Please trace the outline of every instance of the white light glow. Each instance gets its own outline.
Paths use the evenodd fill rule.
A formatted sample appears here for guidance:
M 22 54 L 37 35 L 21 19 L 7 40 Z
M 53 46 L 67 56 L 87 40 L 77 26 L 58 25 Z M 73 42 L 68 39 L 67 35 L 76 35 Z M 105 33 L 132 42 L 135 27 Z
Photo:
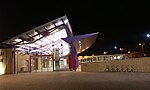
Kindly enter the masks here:
M 116 60 L 117 58 L 115 55 L 114 59 Z
M 65 58 L 64 60 L 64 64 L 66 67 L 67 63 L 67 60 Z
M 3 64 L 4 63 L 0 62 L 0 75 L 2 75 L 6 72 L 4 72 L 5 68 L 4 70 Z
M 18 39 L 18 38 L 14 40 L 17 42 L 23 41 L 21 40 L 23 39 Z
M 41 52 L 41 50 L 37 49 L 39 50 L 34 50 L 30 51 L 30 53 L 33 52 Z
M 65 25 L 67 22 L 68 24 L 68 19 L 64 20 Z
M 37 44 L 41 46 L 46 45 L 46 43 L 42 42 L 38 40 L 39 41 L 34 42 Z
M 40 46 L 33 43 L 31 44 L 26 44 L 30 47 L 34 47 L 39 48 Z
M 29 43 L 27 41 L 23 41 L 23 43 Z
M 58 26 L 63 24 L 63 22 L 61 21 L 59 21 L 55 23 L 57 27 Z
M 20 54 L 23 52 L 18 52 Z
M 47 44 L 51 44 L 49 43 L 53 42 L 45 38 L 43 38 L 40 40 L 46 43 Z
M 22 48 L 16 48 L 16 50 L 21 51 L 25 49 Z
M 82 49 L 81 42 L 79 45 L 79 51 Z
M 48 30 L 55 27 L 54 24 L 52 24 L 47 26 L 44 28 Z
M 79 44 L 81 44 L 81 41 L 79 41 Z
M 39 34 L 35 31 L 34 34 L 35 35 Z
M 36 49 L 37 50 L 33 50 L 29 51 L 32 53 L 33 52 L 41 52 L 42 49 L 42 54 L 49 54 L 53 53 L 53 49 L 56 48 L 58 49 L 60 54 L 58 55 L 61 57 L 68 55 L 70 51 L 70 47 L 68 43 L 62 40 L 61 38 L 66 38 L 67 36 L 66 30 L 65 29 L 59 30 L 61 29 L 58 29 L 52 32 L 47 36 L 46 36 L 40 39 L 40 36 L 41 35 L 39 35 L 33 38 L 39 39 L 41 40 L 37 40 L 36 42 L 29 44 L 21 45 L 21 47 L 27 47 L 31 49 L 34 48 L 39 48 L 38 50 Z M 62 52 L 64 53 L 61 53 Z
M 116 57 L 119 59 L 121 59 L 121 56 Z
M 63 52 L 62 56 L 64 56 L 68 54 L 69 54 L 70 50 L 69 48 L 70 48 L 69 44 L 64 41 L 62 41 L 63 47 Z
M 150 34 L 147 34 L 147 37 L 150 37 Z
M 68 37 L 67 36 L 67 34 L 65 29 L 63 29 L 58 32 L 56 32 L 51 35 L 47 36 L 47 38 L 55 42 L 56 41 L 61 39 L 62 38 Z
M 38 35 L 34 37 L 36 39 L 40 39 L 42 36 L 43 35 Z
M 60 53 L 62 54 L 59 55 L 61 56 L 59 57 L 64 56 L 68 54 L 69 54 L 70 50 L 69 48 L 69 44 L 62 40 L 60 39 L 62 38 L 66 38 L 67 36 L 66 30 L 64 29 L 63 29 L 59 31 L 58 30 L 52 33 L 52 34 L 48 36 L 44 39 L 44 38 L 40 40 L 45 41 L 47 42 L 45 43 L 49 44 L 42 48 L 49 48 L 49 52 L 52 53 L 54 48 L 58 48 Z M 61 48 L 61 43 L 63 45 Z M 61 53 L 62 51 L 63 53 Z M 52 46 L 53 45 L 55 46 Z
M 115 49 L 118 49 L 116 48 L 118 47 L 114 46 Z

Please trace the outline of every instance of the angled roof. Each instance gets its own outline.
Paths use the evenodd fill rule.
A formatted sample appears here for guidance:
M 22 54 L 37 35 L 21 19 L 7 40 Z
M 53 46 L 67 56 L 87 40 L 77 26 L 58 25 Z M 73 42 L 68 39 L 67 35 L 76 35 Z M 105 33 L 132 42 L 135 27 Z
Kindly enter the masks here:
M 90 47 L 94 42 L 95 41 L 98 34 L 98 33 L 85 34 L 83 35 L 73 36 L 73 33 L 70 25 L 66 15 L 62 17 L 61 17 L 47 23 L 32 29 L 26 32 L 16 36 L 10 39 L 3 42 L 1 42 L 5 45 L 14 46 L 16 46 L 16 51 L 26 53 L 34 53 L 50 54 L 54 52 L 52 51 L 56 48 L 59 50 L 60 56 L 61 57 L 68 55 L 70 52 L 70 47 L 69 43 L 73 43 L 75 47 L 78 54 L 84 51 Z
M 14 45 L 23 44 L 32 43 L 38 40 L 39 39 L 40 39 L 48 35 L 52 32 L 53 32 L 57 29 L 61 29 L 65 27 L 63 26 L 66 25 L 69 27 L 71 34 L 72 32 L 72 30 L 69 23 L 66 15 L 64 16 L 63 16 L 54 20 L 49 22 L 37 27 L 30 30 L 26 32 L 16 36 L 1 43 L 5 44 Z M 39 37 L 39 38 L 36 37 L 40 36 Z

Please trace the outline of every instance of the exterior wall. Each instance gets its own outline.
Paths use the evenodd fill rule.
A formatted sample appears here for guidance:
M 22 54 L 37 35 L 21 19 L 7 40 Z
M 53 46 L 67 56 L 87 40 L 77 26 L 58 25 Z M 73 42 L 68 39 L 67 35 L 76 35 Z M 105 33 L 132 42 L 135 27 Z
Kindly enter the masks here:
M 17 66 L 16 69 L 17 67 L 17 72 L 29 71 L 30 67 L 30 56 L 26 54 L 25 55 L 19 54 L 17 51 L 16 54 L 16 63 L 17 61 L 16 66 Z M 24 67 L 23 63 L 23 60 L 27 61 L 25 63 L 26 65 Z
M 4 70 L 4 74 L 11 74 L 15 73 L 20 72 L 22 71 L 22 60 L 26 60 L 28 63 L 27 62 L 27 66 L 28 67 L 24 68 L 24 71 L 29 71 L 30 67 L 30 56 L 28 55 L 22 55 L 18 53 L 16 53 L 15 59 L 16 59 L 14 62 L 14 49 L 12 48 L 6 48 L 4 49 L 0 49 L 1 54 L 0 55 L 0 62 L 2 63 L 2 67 L 1 66 L 0 68 L 2 68 L 2 70 Z M 15 71 L 14 69 L 15 67 Z
M 1 60 L 4 72 L 5 75 L 5 73 L 10 74 L 14 73 L 14 56 L 13 52 L 14 54 L 14 49 L 10 48 L 5 48 L 7 49 L 0 49 L 1 53 Z
M 95 62 L 85 63 L 81 63 L 81 71 L 84 72 L 150 72 L 150 57 L 147 57 L 143 58 L 136 58 L 124 60 L 115 60 L 111 61 Z

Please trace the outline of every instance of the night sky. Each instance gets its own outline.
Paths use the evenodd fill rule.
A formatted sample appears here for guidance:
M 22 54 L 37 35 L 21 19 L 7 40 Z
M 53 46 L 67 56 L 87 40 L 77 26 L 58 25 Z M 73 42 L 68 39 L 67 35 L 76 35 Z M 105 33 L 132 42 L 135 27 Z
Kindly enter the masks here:
M 53 0 L 45 1 L 43 0 L 27 1 L 19 0 L 21 1 L 13 0 L 8 1 L 6 0 L 2 1 L 2 0 L 0 2 L 0 40 L 1 42 L 38 26 L 65 15 L 67 15 L 68 18 L 72 28 L 74 35 L 86 34 L 87 33 L 99 32 L 99 35 L 95 42 L 88 50 L 81 54 L 82 55 L 100 54 L 104 51 L 106 51 L 110 54 L 115 53 L 114 46 L 121 47 L 123 47 L 125 52 L 129 50 L 132 51 L 139 51 L 139 48 L 138 43 L 141 42 L 145 42 L 147 46 L 149 41 L 147 37 L 146 39 L 146 34 L 150 32 L 150 6 L 148 1 L 146 2 L 142 1 L 135 1 L 133 2 L 125 0 L 124 3 L 122 0 L 120 1 L 116 0 L 118 1 L 110 0 L 111 1 L 103 0 L 90 0 L 82 1 L 82 2 L 70 0 Z M 145 48 L 148 49 L 150 48 Z

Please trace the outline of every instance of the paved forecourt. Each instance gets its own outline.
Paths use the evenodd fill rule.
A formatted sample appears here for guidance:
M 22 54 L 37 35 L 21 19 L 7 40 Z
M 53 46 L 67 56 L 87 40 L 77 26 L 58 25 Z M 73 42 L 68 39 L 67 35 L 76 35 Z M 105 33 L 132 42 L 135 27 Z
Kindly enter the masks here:
M 141 73 L 123 72 L 107 72 L 103 73 L 87 72 L 80 72 L 64 71 L 60 71 L 58 72 L 52 72 L 34 73 L 26 73 L 14 74 L 4 75 L 0 76 L 0 90 L 150 90 L 150 73 Z

